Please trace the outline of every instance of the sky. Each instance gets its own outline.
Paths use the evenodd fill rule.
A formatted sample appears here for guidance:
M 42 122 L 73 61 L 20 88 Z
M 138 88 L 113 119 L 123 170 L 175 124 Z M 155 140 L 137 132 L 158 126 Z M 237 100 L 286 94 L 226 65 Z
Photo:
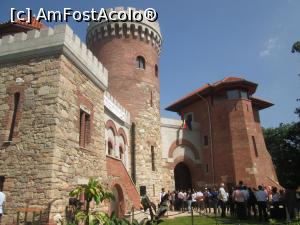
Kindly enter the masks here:
M 41 7 L 47 10 L 62 10 L 66 7 L 82 11 L 86 10 L 118 7 L 116 6 L 132 7 L 140 9 L 153 8 L 157 11 L 163 39 L 162 51 L 160 57 L 161 116 L 166 117 L 178 118 L 175 113 L 164 110 L 164 108 L 183 96 L 207 83 L 212 83 L 228 76 L 238 76 L 259 84 L 255 96 L 262 98 L 275 104 L 274 106 L 260 112 L 262 127 L 275 127 L 282 123 L 296 121 L 297 117 L 293 112 L 300 103 L 295 100 L 300 97 L 300 54 L 291 54 L 291 47 L 294 42 L 300 39 L 300 1 L 295 0 L 192 0 L 179 1 L 145 0 L 118 1 L 114 0 L 101 1 L 89 0 L 82 1 L 52 0 L 37 1 L 29 0 L 24 1 L 16 0 L 1 0 L 0 7 L 0 23 L 9 20 L 11 8 L 23 11 L 27 7 L 32 9 L 35 14 Z M 79 23 L 71 20 L 67 22 L 80 38 L 85 41 L 87 22 Z M 54 27 L 55 23 L 45 24 Z

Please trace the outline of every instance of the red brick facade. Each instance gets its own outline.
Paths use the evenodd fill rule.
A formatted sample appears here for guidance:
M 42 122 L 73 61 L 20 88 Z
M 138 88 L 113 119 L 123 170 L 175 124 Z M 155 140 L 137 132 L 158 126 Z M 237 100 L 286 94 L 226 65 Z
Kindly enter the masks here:
M 228 90 L 248 90 L 248 94 L 252 95 L 256 88 L 255 84 L 238 78 L 227 79 L 225 81 L 217 82 L 209 87 L 201 88 L 170 106 L 167 109 L 180 112 L 185 114 L 193 112 L 193 120 L 201 124 L 200 131 L 200 139 L 203 140 L 204 136 L 208 136 L 208 145 L 203 145 L 202 148 L 203 165 L 208 165 L 209 169 L 208 176 L 199 178 L 209 184 L 213 184 L 213 171 L 215 179 L 214 183 L 217 184 L 221 182 L 225 182 L 229 185 L 233 185 L 237 183 L 241 180 L 249 186 L 256 186 L 260 184 L 267 185 L 274 185 L 278 184 L 276 175 L 271 158 L 266 148 L 260 124 L 258 109 L 259 110 L 273 105 L 262 100 L 259 105 L 256 104 L 256 98 L 251 98 L 227 99 L 226 95 Z M 210 134 L 208 113 L 210 112 L 212 131 L 212 149 L 210 144 Z M 222 96 L 225 98 L 222 99 L 215 96 Z M 192 174 L 192 176 L 198 176 L 198 174 Z M 215 90 L 207 90 L 210 88 Z M 210 151 L 212 150 L 212 156 Z

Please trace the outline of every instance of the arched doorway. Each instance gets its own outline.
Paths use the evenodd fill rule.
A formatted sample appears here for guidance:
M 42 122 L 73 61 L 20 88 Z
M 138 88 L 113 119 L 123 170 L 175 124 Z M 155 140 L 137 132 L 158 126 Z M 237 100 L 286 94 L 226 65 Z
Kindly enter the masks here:
M 180 162 L 175 166 L 174 170 L 175 186 L 176 190 L 187 190 L 192 188 L 192 184 L 190 171 L 186 164 L 182 162 Z
M 123 217 L 125 212 L 124 197 L 122 189 L 120 185 L 119 184 L 115 184 L 112 189 L 112 191 L 115 197 L 115 201 L 112 200 L 111 203 L 111 213 L 114 212 L 115 212 L 116 216 L 120 218 L 122 218 Z

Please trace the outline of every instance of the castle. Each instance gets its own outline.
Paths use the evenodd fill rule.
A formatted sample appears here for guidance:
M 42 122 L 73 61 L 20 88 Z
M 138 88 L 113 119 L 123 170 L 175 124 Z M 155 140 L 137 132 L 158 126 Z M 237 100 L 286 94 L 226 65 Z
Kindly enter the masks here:
M 20 22 L 0 24 L 0 173 L 3 189 L 7 196 L 6 213 L 3 219 L 4 224 L 14 224 L 17 209 L 28 206 L 41 207 L 49 212 L 47 224 L 53 224 L 53 215 L 59 213 L 64 214 L 69 199 L 68 192 L 77 185 L 85 183 L 92 177 L 97 179 L 114 192 L 117 197 L 116 202 L 107 205 L 107 210 L 114 211 L 120 216 L 129 211 L 132 206 L 139 210 L 139 192 L 146 192 L 151 199 L 157 202 L 162 186 L 167 190 L 194 188 L 218 185 L 222 181 L 228 186 L 235 185 L 240 179 L 250 186 L 265 185 L 277 185 L 277 179 L 270 156 L 265 146 L 258 111 L 273 105 L 254 96 L 257 84 L 242 78 L 228 77 L 212 84 L 207 84 L 167 107 L 166 109 L 180 114 L 187 123 L 187 128 L 182 128 L 182 121 L 160 117 L 160 85 L 159 58 L 162 42 L 162 38 L 158 22 L 141 21 L 141 22 L 91 22 L 88 27 L 85 45 L 74 33 L 68 25 L 58 25 L 53 28 L 45 27 L 35 20 L 31 25 Z

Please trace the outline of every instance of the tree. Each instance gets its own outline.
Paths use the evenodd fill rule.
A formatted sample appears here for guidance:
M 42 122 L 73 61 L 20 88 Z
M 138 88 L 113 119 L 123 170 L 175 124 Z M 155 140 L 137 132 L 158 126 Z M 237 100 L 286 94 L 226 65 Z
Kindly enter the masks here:
M 108 220 L 109 218 L 106 214 L 102 213 L 91 213 L 90 210 L 91 202 L 94 200 L 97 206 L 105 200 L 114 200 L 114 195 L 110 192 L 104 189 L 100 183 L 100 182 L 94 179 L 90 179 L 88 183 L 89 184 L 83 184 L 78 186 L 68 194 L 72 197 L 80 198 L 83 194 L 85 203 L 85 209 L 81 210 L 78 211 L 75 216 L 76 217 L 76 221 L 85 221 L 85 225 L 96 224 L 94 220 L 103 221 L 101 222 Z
M 297 188 L 300 184 L 300 178 L 299 174 L 300 168 L 300 123 L 281 124 L 276 128 L 270 128 L 264 129 L 264 134 L 266 145 L 272 157 L 273 162 L 275 166 L 278 177 L 280 184 L 286 188 Z
M 300 41 L 298 41 L 294 43 L 292 47 L 292 53 L 299 52 L 300 54 Z

